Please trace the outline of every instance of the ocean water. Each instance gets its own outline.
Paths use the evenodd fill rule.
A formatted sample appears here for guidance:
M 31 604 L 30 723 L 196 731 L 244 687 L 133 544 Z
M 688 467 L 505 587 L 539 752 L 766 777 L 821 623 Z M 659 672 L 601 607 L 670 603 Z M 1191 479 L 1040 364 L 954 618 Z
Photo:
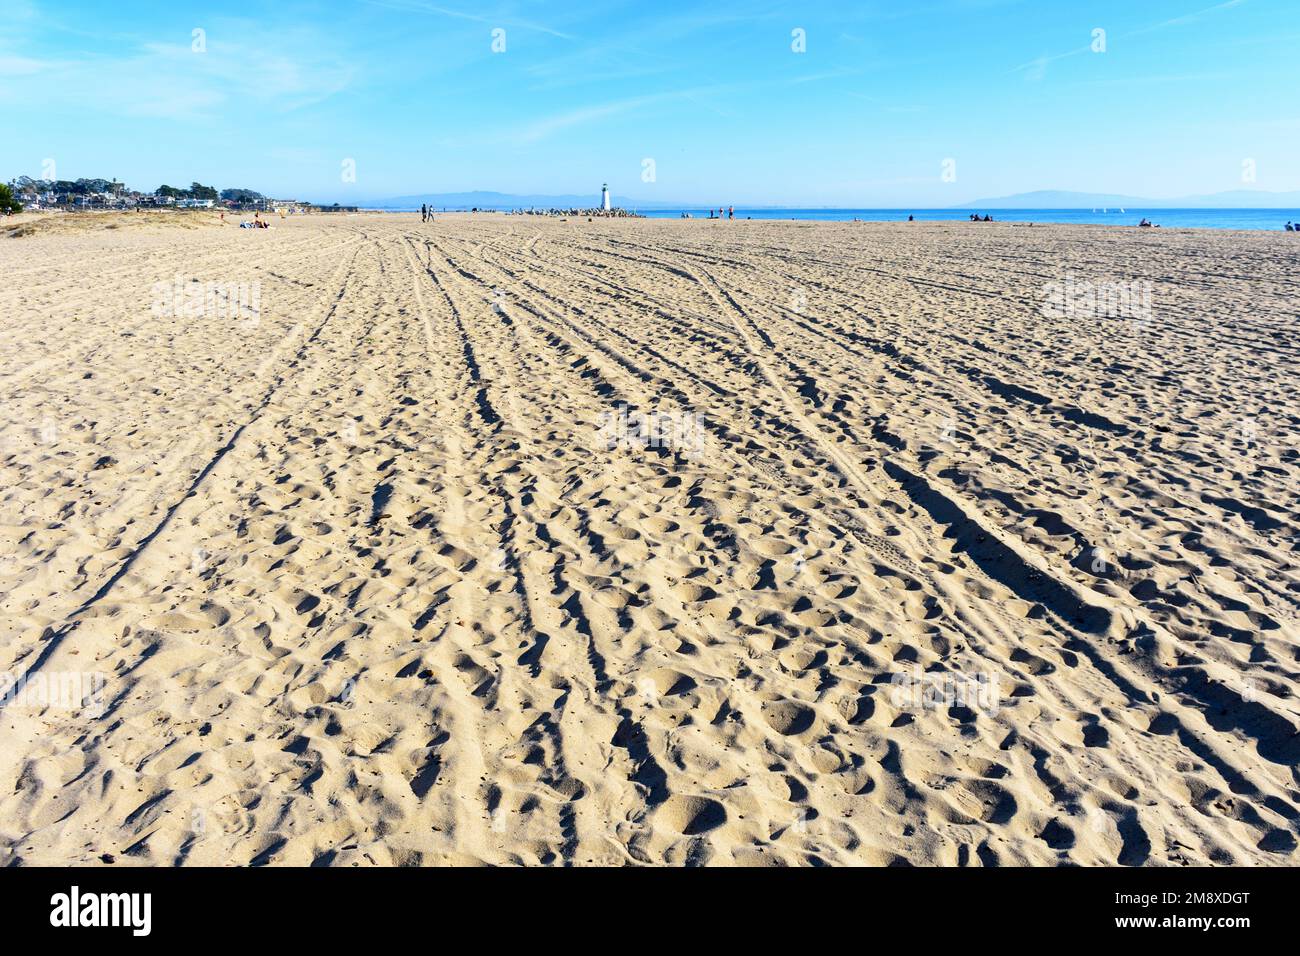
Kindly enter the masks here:
M 749 209 L 736 207 L 737 218 L 831 221 L 850 221 L 856 219 L 874 222 L 905 221 L 910 213 L 919 221 L 968 221 L 971 213 L 990 214 L 996 221 L 1136 226 L 1144 217 L 1164 228 L 1189 228 L 1283 230 L 1286 222 L 1300 222 L 1300 209 L 1147 209 L 1133 208 L 1101 210 L 1075 209 L 896 209 L 761 208 Z M 708 219 L 709 209 L 687 208 L 667 210 L 640 210 L 642 215 L 653 218 L 679 218 L 684 210 L 694 217 Z

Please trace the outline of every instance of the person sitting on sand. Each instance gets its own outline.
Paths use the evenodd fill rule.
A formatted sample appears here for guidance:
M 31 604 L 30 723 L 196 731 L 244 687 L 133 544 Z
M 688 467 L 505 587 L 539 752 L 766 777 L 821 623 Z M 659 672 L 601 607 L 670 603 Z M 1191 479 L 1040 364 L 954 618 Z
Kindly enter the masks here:
M 1145 217 L 1138 223 L 1139 227 L 1151 227 L 1152 223 Z
M 1295 231 L 1292 224 L 1289 220 L 1285 226 L 1285 231 Z

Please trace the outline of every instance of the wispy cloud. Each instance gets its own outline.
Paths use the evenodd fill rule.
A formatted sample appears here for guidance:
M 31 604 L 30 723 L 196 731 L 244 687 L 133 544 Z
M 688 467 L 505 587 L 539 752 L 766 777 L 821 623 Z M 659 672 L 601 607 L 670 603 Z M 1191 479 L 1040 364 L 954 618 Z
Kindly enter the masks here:
M 44 61 L 32 58 L 15 56 L 6 56 L 0 55 L 0 75 L 7 76 L 14 76 L 29 75 L 53 68 L 58 65 L 52 61 Z
M 1227 0 L 1225 2 L 1180 16 L 1168 19 L 1128 33 L 1122 36 L 1134 36 L 1164 29 L 1169 27 L 1182 25 L 1196 21 L 1216 12 L 1244 5 L 1248 0 Z
M 208 35 L 206 52 L 195 52 L 189 44 L 143 43 L 121 56 L 86 55 L 76 59 L 44 60 L 23 56 L 0 56 L 0 75 L 16 78 L 6 84 L 8 97 L 35 96 L 48 105 L 73 105 L 92 108 L 111 115 L 198 121 L 209 119 L 220 106 L 245 104 L 263 111 L 285 113 L 317 103 L 347 89 L 355 70 L 346 60 L 323 52 L 313 36 L 279 44 L 282 49 L 314 51 L 294 54 L 226 40 L 218 30 Z
M 537 143 L 565 130 L 634 111 L 640 108 L 677 101 L 687 101 L 719 115 L 734 115 L 709 103 L 710 96 L 750 92 L 761 89 L 772 89 L 827 81 L 857 74 L 860 70 L 844 68 L 786 78 L 779 78 L 758 82 L 717 84 L 665 91 L 577 108 L 531 121 L 519 127 L 499 130 L 480 142 L 507 142 L 517 145 Z M 455 145 L 468 145 L 462 139 Z
M 537 143 L 563 131 L 628 112 L 646 104 L 656 101 L 659 97 L 640 97 L 574 109 L 533 120 L 519 127 L 500 130 L 488 136 L 491 141 L 508 142 L 514 145 L 525 145 Z
M 538 143 L 564 131 L 635 111 L 645 107 L 682 100 L 696 102 L 703 96 L 736 89 L 735 86 L 720 85 L 666 91 L 579 107 L 534 119 L 520 125 L 498 128 L 484 134 L 443 139 L 443 145 L 455 147 L 498 145 L 524 146 Z
M 546 117 L 530 122 L 509 136 L 518 143 L 534 143 L 570 128 L 627 112 L 637 107 L 655 101 L 655 97 L 642 97 L 582 108 Z
M 797 76 L 787 81 L 790 85 L 799 85 L 818 82 L 850 76 L 859 75 L 864 71 L 859 69 L 845 68 L 838 68 L 825 71 Z
M 1116 39 L 1125 39 L 1156 32 L 1172 27 L 1185 25 L 1194 22 L 1217 12 L 1243 5 L 1248 0 L 1225 0 L 1227 1 L 1203 9 L 1154 23 L 1117 35 Z M 1089 43 L 1080 47 L 1058 54 L 1038 57 L 1014 67 L 1011 72 L 1023 72 L 1027 80 L 1035 82 L 1044 78 L 1050 63 L 1092 52 L 1092 47 Z
M 481 23 L 495 27 L 518 29 L 538 32 L 566 40 L 575 40 L 574 36 L 541 23 L 518 19 L 508 14 L 496 15 L 486 15 L 479 13 L 470 13 L 414 0 L 367 0 L 371 5 L 409 13 L 420 13 Z

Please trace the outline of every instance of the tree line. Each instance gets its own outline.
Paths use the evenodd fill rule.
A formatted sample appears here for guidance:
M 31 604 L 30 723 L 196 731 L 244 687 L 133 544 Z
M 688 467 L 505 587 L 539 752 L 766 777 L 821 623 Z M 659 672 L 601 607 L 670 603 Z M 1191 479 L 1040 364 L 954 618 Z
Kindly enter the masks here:
M 7 187 L 12 202 L 14 194 L 35 193 L 41 194 L 48 193 L 71 197 L 98 194 L 120 195 L 124 193 L 139 195 L 128 189 L 119 181 L 99 178 L 84 178 L 73 181 L 63 180 L 40 180 L 27 176 L 20 176 Z M 266 198 L 261 194 L 248 188 L 229 188 L 218 191 L 215 187 L 193 182 L 188 189 L 162 184 L 151 194 L 158 197 L 179 199 L 224 200 L 242 203 L 255 202 Z

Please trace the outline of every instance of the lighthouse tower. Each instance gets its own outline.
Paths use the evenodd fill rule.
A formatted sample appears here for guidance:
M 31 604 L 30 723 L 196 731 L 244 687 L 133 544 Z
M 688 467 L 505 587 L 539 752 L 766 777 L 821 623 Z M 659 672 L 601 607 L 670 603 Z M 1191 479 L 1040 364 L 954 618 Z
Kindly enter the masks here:
M 608 212 L 611 208 L 609 191 L 607 184 L 602 185 L 602 209 Z

